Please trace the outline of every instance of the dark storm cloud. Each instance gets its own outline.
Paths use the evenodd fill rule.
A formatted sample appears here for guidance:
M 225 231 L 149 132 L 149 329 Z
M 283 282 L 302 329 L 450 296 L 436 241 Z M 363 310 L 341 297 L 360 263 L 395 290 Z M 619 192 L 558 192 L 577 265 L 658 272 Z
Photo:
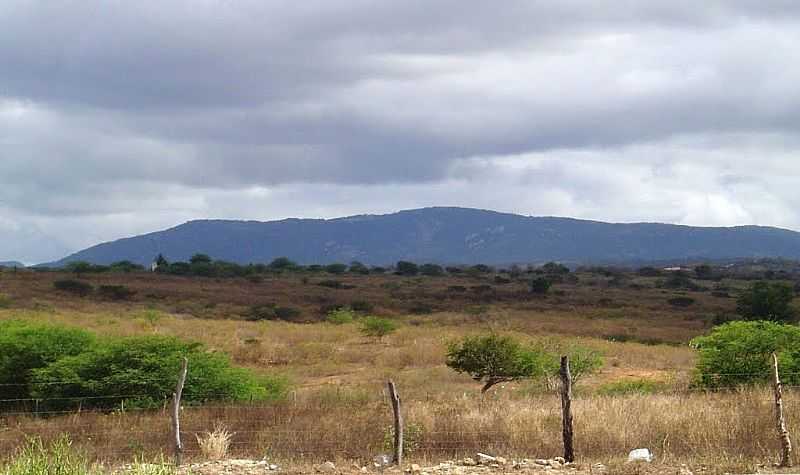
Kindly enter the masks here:
M 327 0 L 291 1 L 8 1 L 0 4 L 0 198 L 7 239 L 0 239 L 0 260 L 28 253 L 26 260 L 57 257 L 58 250 L 202 216 L 268 218 L 295 214 L 324 216 L 432 204 L 462 204 L 530 213 L 624 219 L 650 218 L 702 224 L 738 223 L 768 216 L 768 224 L 800 226 L 791 187 L 768 186 L 800 171 L 791 159 L 800 149 L 795 139 L 800 123 L 800 49 L 800 3 L 793 1 L 510 1 L 504 2 Z M 57 236 L 55 247 L 24 245 L 35 236 Z M 83 224 L 94 226 L 95 233 L 63 237 Z M 686 177 L 704 176 L 709 188 Z M 637 190 L 623 197 L 616 189 Z

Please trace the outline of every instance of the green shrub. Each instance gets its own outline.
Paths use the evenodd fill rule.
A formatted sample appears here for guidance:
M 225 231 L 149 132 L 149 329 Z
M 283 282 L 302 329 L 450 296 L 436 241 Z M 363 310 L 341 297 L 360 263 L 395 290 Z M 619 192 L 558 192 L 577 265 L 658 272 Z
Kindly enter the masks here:
M 546 294 L 552 286 L 551 280 L 545 277 L 537 277 L 532 279 L 529 284 L 530 292 L 536 294 Z
M 90 284 L 79 280 L 71 279 L 62 279 L 60 280 L 56 280 L 53 285 L 58 290 L 71 293 L 79 296 L 84 297 L 92 293 L 94 287 Z
M 96 339 L 88 332 L 80 329 L 14 320 L 0 321 L 0 399 L 27 398 L 29 393 L 27 385 L 30 381 L 31 371 L 48 365 L 62 358 L 77 355 L 94 345 Z
M 334 263 L 328 265 L 324 268 L 326 272 L 331 274 L 338 275 L 344 274 L 348 268 L 345 264 L 339 263 Z
M 709 335 L 695 338 L 690 343 L 698 349 L 699 354 L 696 369 L 695 381 L 698 386 L 710 388 L 731 387 L 746 384 L 764 383 L 771 379 L 770 354 L 777 352 L 785 383 L 795 385 L 800 383 L 800 352 L 800 328 L 790 325 L 765 321 L 734 321 L 715 327 Z
M 268 320 L 272 320 L 276 319 L 275 306 L 271 304 L 257 304 L 251 306 L 245 315 L 245 319 L 252 321 Z
M 326 321 L 330 323 L 338 325 L 352 323 L 355 318 L 355 314 L 353 310 L 344 306 L 343 308 L 336 309 L 329 312 L 326 316 Z
M 754 283 L 751 287 L 741 294 L 737 300 L 737 313 L 748 320 L 766 320 L 780 322 L 792 322 L 795 317 L 791 303 L 794 297 L 794 288 L 787 284 L 778 282 L 772 283 L 763 281 Z
M 11 460 L 0 469 L 0 474 L 5 475 L 99 475 L 100 472 L 92 469 L 86 456 L 72 447 L 71 441 L 67 435 L 63 435 L 46 446 L 40 439 L 30 439 L 12 456 Z
M 75 399 L 89 396 L 93 398 L 83 401 L 83 407 L 110 408 L 117 407 L 122 399 L 115 396 L 125 395 L 125 405 L 131 407 L 159 407 L 163 404 L 164 398 L 172 393 L 183 357 L 189 358 L 188 373 L 182 399 L 188 403 L 215 400 L 261 400 L 267 397 L 268 391 L 249 370 L 231 366 L 229 358 L 225 354 L 208 352 L 201 344 L 183 341 L 173 337 L 161 336 L 139 337 L 115 338 L 96 343 L 93 347 L 74 356 L 66 356 L 41 368 L 32 370 L 31 395 L 36 398 L 65 398 L 61 400 L 47 401 L 50 408 L 61 409 L 74 406 Z
M 417 275 L 419 271 L 419 267 L 415 263 L 407 261 L 398 261 L 396 265 L 396 274 L 406 276 L 412 276 Z
M 613 396 L 635 394 L 652 394 L 667 390 L 667 384 L 663 382 L 645 379 L 627 379 L 623 380 L 607 383 L 599 387 L 597 391 L 599 395 Z
M 446 365 L 459 373 L 466 373 L 476 381 L 485 383 L 481 392 L 486 392 L 494 385 L 506 382 L 539 377 L 546 375 L 550 364 L 550 357 L 545 352 L 538 348 L 526 347 L 510 337 L 491 334 L 480 336 L 469 336 L 458 342 L 451 343 L 448 347 Z
M 378 338 L 380 340 L 384 337 L 392 333 L 398 329 L 398 325 L 395 321 L 383 318 L 368 316 L 361 321 L 360 331 L 366 336 Z
M 441 276 L 445 273 L 443 268 L 439 265 L 430 263 L 427 263 L 419 266 L 419 270 L 420 274 L 427 276 Z
M 12 300 L 8 295 L 1 293 L 0 294 L 0 309 L 10 308 L 12 304 Z
M 102 285 L 98 287 L 98 294 L 102 297 L 111 300 L 119 301 L 122 300 L 127 300 L 137 293 L 136 292 L 123 285 Z
M 355 288 L 355 285 L 347 284 L 337 280 L 323 280 L 319 282 L 318 281 L 317 285 L 324 287 L 335 289 L 350 289 Z
M 276 318 L 286 321 L 294 321 L 298 320 L 302 313 L 299 309 L 292 307 L 275 307 L 274 311 Z

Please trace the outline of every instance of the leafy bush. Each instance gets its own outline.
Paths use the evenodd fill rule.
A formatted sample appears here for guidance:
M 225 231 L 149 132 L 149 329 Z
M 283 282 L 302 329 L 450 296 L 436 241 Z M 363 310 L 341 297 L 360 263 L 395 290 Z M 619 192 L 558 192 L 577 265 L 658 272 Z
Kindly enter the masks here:
M 715 327 L 709 335 L 693 339 L 691 344 L 698 349 L 699 355 L 696 367 L 696 384 L 702 387 L 713 388 L 728 387 L 769 381 L 771 377 L 770 356 L 774 351 L 778 354 L 784 381 L 788 384 L 800 384 L 800 352 L 800 328 L 790 325 L 765 321 L 734 321 Z
M 392 333 L 398 329 L 398 325 L 395 321 L 388 319 L 371 316 L 367 316 L 361 322 L 360 331 L 366 336 L 378 338 L 380 340 L 384 337 Z
M 688 307 L 692 305 L 696 302 L 694 298 L 688 297 L 675 297 L 668 300 L 669 304 L 675 307 Z
M 66 398 L 47 402 L 49 407 L 60 409 L 74 405 L 72 398 L 93 397 L 83 402 L 83 407 L 111 408 L 119 405 L 121 400 L 117 395 L 123 395 L 127 406 L 140 407 L 161 407 L 166 396 L 172 393 L 182 360 L 185 356 L 189 361 L 189 369 L 182 399 L 188 403 L 212 400 L 261 400 L 267 397 L 268 391 L 253 374 L 247 370 L 231 366 L 229 358 L 224 354 L 207 352 L 201 344 L 183 341 L 173 337 L 161 336 L 114 338 L 99 342 L 77 355 L 64 357 L 31 372 L 31 396 L 35 398 Z
M 277 318 L 275 310 L 275 306 L 271 304 L 257 304 L 251 306 L 245 316 L 247 320 L 253 321 L 268 320 L 273 320 Z
M 2 293 L 0 293 L 0 309 L 8 308 L 11 307 L 12 303 L 12 299 L 7 295 Z
M 525 347 L 510 337 L 490 334 L 483 336 L 469 336 L 459 342 L 451 343 L 448 347 L 446 365 L 459 373 L 465 373 L 469 375 L 476 381 L 485 383 L 482 389 L 484 393 L 497 384 L 546 375 L 548 370 L 549 358 L 544 351 L 531 347 Z
M 419 271 L 422 275 L 429 276 L 441 276 L 445 274 L 444 269 L 439 265 L 430 263 L 426 263 L 419 267 Z
M 524 345 L 510 337 L 489 334 L 485 335 L 467 337 L 459 342 L 451 343 L 448 347 L 446 365 L 460 373 L 468 373 L 474 380 L 485 383 L 481 392 L 486 391 L 496 384 L 526 379 L 545 378 L 552 387 L 559 373 L 561 355 L 568 355 L 570 362 L 571 378 L 574 383 L 586 375 L 593 373 L 599 369 L 603 363 L 601 356 L 596 350 L 578 345 L 554 345 L 546 344 Z
M 355 318 L 355 314 L 352 309 L 346 307 L 333 310 L 327 314 L 326 319 L 327 322 L 338 325 L 352 323 Z
M 319 282 L 318 281 L 317 285 L 324 287 L 336 289 L 351 289 L 356 287 L 350 284 L 346 284 L 340 281 L 336 280 L 323 280 Z
M 72 279 L 63 279 L 59 280 L 56 280 L 53 284 L 56 289 L 62 291 L 71 293 L 83 297 L 91 294 L 94 289 L 92 285 L 83 281 Z
M 546 294 L 552 286 L 551 280 L 545 277 L 536 277 L 530 281 L 529 287 L 531 293 L 538 294 Z
M 406 261 L 399 261 L 396 265 L 396 272 L 398 275 L 411 276 L 417 275 L 419 271 L 418 267 L 415 263 Z
M 98 287 L 98 293 L 101 297 L 116 301 L 127 300 L 137 293 L 136 292 L 123 285 L 102 285 Z
M 276 318 L 286 321 L 295 321 L 303 314 L 299 309 L 292 307 L 275 307 L 274 311 Z
M 330 274 L 339 275 L 344 274 L 348 269 L 345 264 L 337 263 L 333 263 L 325 266 L 325 271 Z
M 14 320 L 0 322 L 0 399 L 28 398 L 28 386 L 32 370 L 44 367 L 62 358 L 79 354 L 95 342 L 93 335 L 82 329 L 64 327 Z
M 763 281 L 754 283 L 750 288 L 741 294 L 737 300 L 737 312 L 748 320 L 765 320 L 781 322 L 789 322 L 794 320 L 795 316 L 791 303 L 794 297 L 794 291 L 791 285 L 779 282 L 773 283 Z

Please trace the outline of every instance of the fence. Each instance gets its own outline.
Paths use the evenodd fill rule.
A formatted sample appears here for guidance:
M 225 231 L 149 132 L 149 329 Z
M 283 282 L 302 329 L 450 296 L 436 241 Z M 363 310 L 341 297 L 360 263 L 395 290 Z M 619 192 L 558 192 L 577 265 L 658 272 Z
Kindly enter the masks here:
M 397 446 L 395 424 L 404 428 L 404 452 L 412 459 L 435 459 L 474 456 L 475 452 L 534 458 L 547 458 L 564 454 L 571 432 L 576 459 L 601 460 L 626 455 L 632 448 L 649 447 L 663 460 L 695 458 L 745 458 L 791 462 L 791 452 L 786 450 L 786 433 L 778 428 L 793 428 L 800 419 L 800 393 L 795 386 L 781 386 L 778 378 L 775 387 L 709 391 L 694 389 L 658 394 L 622 396 L 570 396 L 567 387 L 562 394 L 543 393 L 514 398 L 500 390 L 494 396 L 482 397 L 471 394 L 430 394 L 398 403 L 400 417 L 394 417 L 391 390 L 382 384 L 368 389 L 343 387 L 293 396 L 280 403 L 239 403 L 215 402 L 198 406 L 184 406 L 180 411 L 180 428 L 175 432 L 170 396 L 165 394 L 159 407 L 133 407 L 127 402 L 145 395 L 127 394 L 100 396 L 0 400 L 0 456 L 8 456 L 31 436 L 51 440 L 65 433 L 92 457 L 104 460 L 130 460 L 135 457 L 154 458 L 161 454 L 174 455 L 176 446 L 176 433 L 181 435 L 181 455 L 191 460 L 203 457 L 196 438 L 221 424 L 233 433 L 231 456 L 256 459 L 369 460 L 379 454 L 391 454 Z M 96 408 L 99 401 L 115 408 Z

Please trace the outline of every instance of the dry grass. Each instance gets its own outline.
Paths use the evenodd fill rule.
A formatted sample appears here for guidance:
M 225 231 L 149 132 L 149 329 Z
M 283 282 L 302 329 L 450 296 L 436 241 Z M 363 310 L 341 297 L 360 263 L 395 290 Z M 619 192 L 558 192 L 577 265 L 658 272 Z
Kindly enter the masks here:
M 215 458 L 226 444 L 229 455 L 302 462 L 329 459 L 367 460 L 385 451 L 384 442 L 391 420 L 382 384 L 389 376 L 399 384 L 408 424 L 415 426 L 412 459 L 437 460 L 485 451 L 512 456 L 550 457 L 561 453 L 559 399 L 533 384 L 511 384 L 482 399 L 478 385 L 466 376 L 456 374 L 443 364 L 448 341 L 489 329 L 551 344 L 578 343 L 598 349 L 606 359 L 603 371 L 578 385 L 575 406 L 577 452 L 583 461 L 614 462 L 635 447 L 650 447 L 662 461 L 744 468 L 770 460 L 777 451 L 768 392 L 759 391 L 719 394 L 685 392 L 695 356 L 689 346 L 677 344 L 705 331 L 709 314 L 730 310 L 733 301 L 690 292 L 698 303 L 690 309 L 674 309 L 665 302 L 679 292 L 611 287 L 599 277 L 580 277 L 597 281 L 596 285 L 557 285 L 565 293 L 543 299 L 521 294 L 522 284 L 500 285 L 492 302 L 475 301 L 474 295 L 448 295 L 447 286 L 480 284 L 467 278 L 411 279 L 393 276 L 343 277 L 357 288 L 339 291 L 304 283 L 295 277 L 268 279 L 258 285 L 244 280 L 191 279 L 144 274 L 91 276 L 92 283 L 123 283 L 138 291 L 132 302 L 115 303 L 67 296 L 51 291 L 56 274 L 0 274 L 0 292 L 9 296 L 10 308 L 0 308 L 0 318 L 19 318 L 73 325 L 110 335 L 164 334 L 202 341 L 213 350 L 229 352 L 235 363 L 263 372 L 287 374 L 296 386 L 289 400 L 274 405 L 186 408 L 183 415 L 188 459 Z M 65 431 L 96 460 L 130 460 L 135 456 L 153 457 L 171 448 L 168 413 L 160 412 L 86 413 L 48 418 L 0 414 L 0 453 L 11 453 L 25 434 L 53 440 Z M 366 300 L 376 305 L 376 313 L 395 317 L 404 325 L 381 343 L 361 336 L 355 324 L 296 324 L 276 321 L 248 322 L 239 317 L 251 304 L 265 302 L 296 306 L 311 314 L 324 304 Z M 627 379 L 643 379 L 664 382 L 674 393 L 645 396 L 605 397 L 593 392 L 599 385 Z M 621 335 L 677 343 L 669 346 L 610 342 L 603 335 Z M 438 311 L 431 315 L 407 315 L 403 309 L 415 301 L 430 302 Z M 789 392 L 786 403 L 790 425 L 800 420 L 800 398 Z M 233 432 L 218 432 L 220 423 Z M 645 278 L 636 282 L 653 287 Z
M 222 460 L 227 457 L 231 442 L 234 433 L 229 432 L 224 425 L 217 425 L 212 431 L 208 431 L 202 434 L 195 435 L 200 452 L 205 459 L 215 461 Z
M 574 402 L 576 443 L 579 460 L 613 462 L 639 446 L 652 449 L 661 463 L 683 463 L 746 467 L 775 460 L 778 450 L 769 391 L 752 390 L 722 394 L 691 393 L 616 397 L 584 396 Z M 333 386 L 307 392 L 294 401 L 270 406 L 249 406 L 185 409 L 182 419 L 187 434 L 186 439 L 188 459 L 212 459 L 221 454 L 208 452 L 208 424 L 222 424 L 236 430 L 236 434 L 211 432 L 216 451 L 228 442 L 231 456 L 307 462 L 334 459 L 367 461 L 386 450 L 384 443 L 391 422 L 390 410 L 380 387 Z M 560 406 L 555 394 L 525 395 L 509 388 L 484 400 L 475 393 L 438 395 L 405 403 L 407 426 L 414 426 L 411 460 L 435 460 L 473 455 L 477 451 L 523 457 L 551 457 L 560 454 Z M 24 417 L 7 417 L 5 430 L 0 436 L 0 450 L 8 454 L 21 433 L 36 434 L 49 441 L 62 432 L 70 433 L 75 443 L 96 457 L 129 459 L 135 455 L 154 456 L 170 447 L 168 415 L 159 412 L 102 415 L 90 414 L 47 420 Z M 792 392 L 786 398 L 790 428 L 800 419 L 800 397 Z M 191 434 L 203 434 L 194 440 Z

